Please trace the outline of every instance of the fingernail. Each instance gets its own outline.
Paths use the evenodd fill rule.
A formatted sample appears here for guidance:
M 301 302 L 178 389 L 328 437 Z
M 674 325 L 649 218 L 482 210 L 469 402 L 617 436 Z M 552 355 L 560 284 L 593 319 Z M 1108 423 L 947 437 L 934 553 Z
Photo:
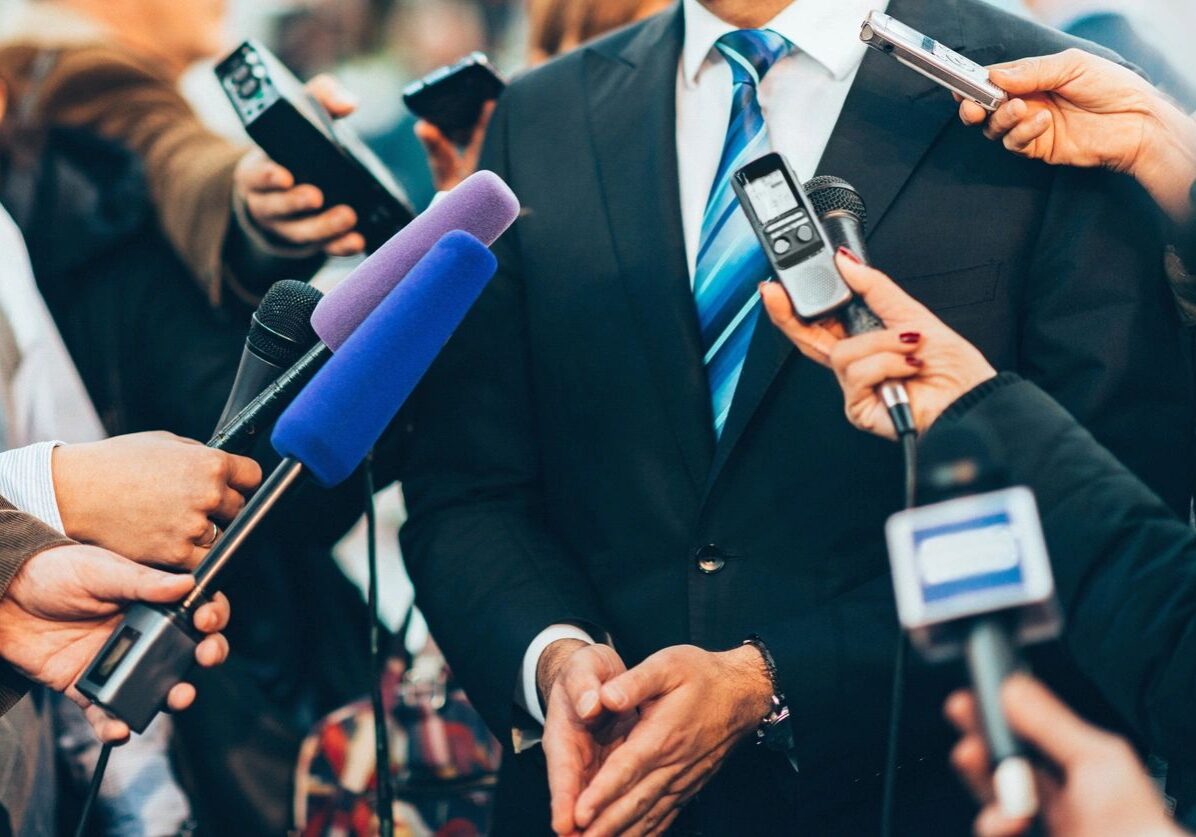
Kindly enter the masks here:
M 584 693 L 579 700 L 578 705 L 578 711 L 581 716 L 585 717 L 589 715 L 599 701 L 599 697 L 596 691 L 591 690 Z
M 913 367 L 920 368 L 924 366 L 924 361 L 916 356 L 906 356 L 906 362 Z
M 900 341 L 905 344 L 917 344 L 921 339 L 921 334 L 917 332 L 904 332 L 899 337 Z
M 626 693 L 617 685 L 608 685 L 607 689 L 610 696 L 618 706 L 623 706 L 627 701 Z
M 845 246 L 841 246 L 837 249 L 838 254 L 848 259 L 855 264 L 862 264 L 861 259 L 851 250 Z

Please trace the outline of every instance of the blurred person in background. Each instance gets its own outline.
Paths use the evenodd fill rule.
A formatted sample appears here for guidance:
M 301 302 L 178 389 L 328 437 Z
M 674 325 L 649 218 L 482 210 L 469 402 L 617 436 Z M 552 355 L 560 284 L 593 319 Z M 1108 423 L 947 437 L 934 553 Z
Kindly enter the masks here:
M 527 59 L 528 67 L 534 67 L 612 30 L 657 13 L 669 5 L 669 0 L 527 0 L 529 39 Z M 436 191 L 445 191 L 454 187 L 476 170 L 494 105 L 488 103 L 468 145 L 461 147 L 447 137 L 435 126 L 421 120 L 415 124 L 415 133 L 425 149 Z

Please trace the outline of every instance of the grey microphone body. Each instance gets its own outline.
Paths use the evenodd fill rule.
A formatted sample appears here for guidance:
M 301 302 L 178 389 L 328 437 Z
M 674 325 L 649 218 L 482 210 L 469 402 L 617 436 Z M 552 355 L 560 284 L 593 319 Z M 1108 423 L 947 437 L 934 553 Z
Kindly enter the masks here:
M 834 248 L 846 247 L 865 264 L 870 264 L 866 243 L 867 212 L 865 203 L 853 186 L 840 178 L 829 176 L 818 176 L 807 182 L 804 187 Z M 901 382 L 885 382 L 878 389 L 882 399 L 890 413 L 899 435 L 915 432 L 908 393 Z M 885 328 L 884 324 L 858 296 L 846 305 L 840 315 L 847 333 L 852 336 Z

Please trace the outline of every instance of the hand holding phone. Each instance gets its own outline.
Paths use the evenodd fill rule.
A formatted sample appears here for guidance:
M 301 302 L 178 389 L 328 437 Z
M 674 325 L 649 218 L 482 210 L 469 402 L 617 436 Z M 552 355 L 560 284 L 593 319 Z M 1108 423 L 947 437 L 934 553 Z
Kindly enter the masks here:
M 482 117 L 484 108 L 488 102 L 497 99 L 505 87 L 505 82 L 494 69 L 484 54 L 475 52 L 456 64 L 441 68 L 408 86 L 403 93 L 404 103 L 413 114 L 435 126 L 447 137 L 461 147 L 469 144 Z

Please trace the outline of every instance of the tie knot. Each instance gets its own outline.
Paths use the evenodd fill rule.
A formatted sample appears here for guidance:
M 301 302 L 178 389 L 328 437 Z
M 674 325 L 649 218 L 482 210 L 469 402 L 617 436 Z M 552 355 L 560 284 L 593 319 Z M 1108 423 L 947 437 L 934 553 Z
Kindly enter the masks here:
M 777 32 L 767 29 L 746 29 L 731 32 L 721 37 L 716 43 L 716 47 L 724 56 L 730 65 L 735 84 L 744 83 L 757 86 L 774 64 L 792 50 L 792 44 Z

